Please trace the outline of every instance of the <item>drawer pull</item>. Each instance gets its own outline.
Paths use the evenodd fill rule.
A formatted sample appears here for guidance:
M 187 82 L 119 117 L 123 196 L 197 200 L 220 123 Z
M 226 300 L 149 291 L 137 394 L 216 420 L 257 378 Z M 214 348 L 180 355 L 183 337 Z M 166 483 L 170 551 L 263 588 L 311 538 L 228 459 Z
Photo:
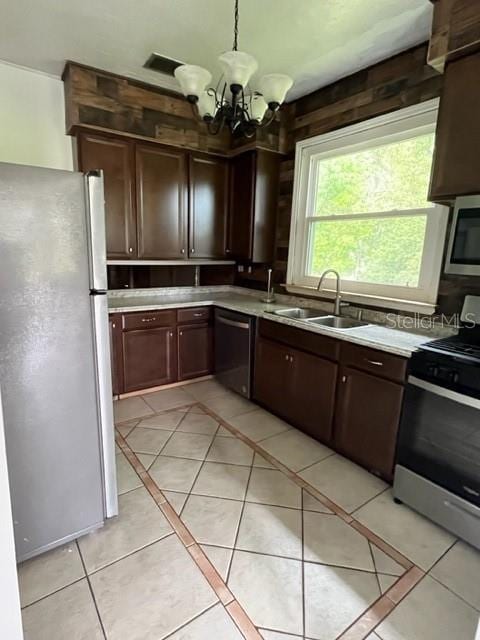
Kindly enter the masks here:
M 193 314 L 195 318 L 196 317 L 202 317 L 204 315 L 203 312 L 198 312 Z
M 366 358 L 365 357 L 365 361 L 370 364 L 376 366 L 384 366 L 384 363 L 379 361 L 370 360 Z
M 289 356 L 287 353 L 285 356 L 285 360 L 288 361 L 289 361 Z
M 142 322 L 152 322 L 158 320 L 155 317 L 153 318 L 142 318 Z

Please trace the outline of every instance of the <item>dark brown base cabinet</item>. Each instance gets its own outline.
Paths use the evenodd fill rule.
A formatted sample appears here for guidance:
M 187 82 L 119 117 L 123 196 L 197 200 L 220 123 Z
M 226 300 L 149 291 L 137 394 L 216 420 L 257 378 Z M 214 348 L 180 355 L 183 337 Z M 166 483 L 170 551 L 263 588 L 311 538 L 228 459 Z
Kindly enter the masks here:
M 396 438 L 403 398 L 403 386 L 351 368 L 346 367 L 340 369 L 340 380 L 335 423 L 335 446 L 342 454 L 390 481 L 393 473 L 393 466 L 396 444 Z
M 400 418 L 406 372 L 406 359 L 380 351 L 347 343 L 265 320 L 260 320 L 256 348 L 254 384 L 254 400 L 321 442 L 328 445 L 388 481 L 392 481 L 398 427 Z
M 201 308 L 138 313 L 115 314 L 110 317 L 110 324 L 113 394 L 118 395 L 164 385 L 209 374 L 212 366 L 212 330 L 210 321 L 211 313 L 209 308 Z
M 269 408 L 286 420 L 322 442 L 330 444 L 337 373 L 337 365 L 325 359 L 277 343 L 261 337 L 257 340 L 255 378 L 255 399 L 263 405 Z

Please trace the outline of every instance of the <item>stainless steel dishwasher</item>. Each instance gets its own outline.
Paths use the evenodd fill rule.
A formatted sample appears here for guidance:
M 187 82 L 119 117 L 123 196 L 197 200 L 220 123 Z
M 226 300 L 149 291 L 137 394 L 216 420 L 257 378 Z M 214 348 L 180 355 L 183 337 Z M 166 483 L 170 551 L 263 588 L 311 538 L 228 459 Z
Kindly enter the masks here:
M 247 398 L 251 398 L 251 388 L 255 327 L 255 318 L 239 313 L 217 308 L 215 312 L 215 334 L 214 338 L 215 350 L 215 374 L 218 380 L 227 387 Z

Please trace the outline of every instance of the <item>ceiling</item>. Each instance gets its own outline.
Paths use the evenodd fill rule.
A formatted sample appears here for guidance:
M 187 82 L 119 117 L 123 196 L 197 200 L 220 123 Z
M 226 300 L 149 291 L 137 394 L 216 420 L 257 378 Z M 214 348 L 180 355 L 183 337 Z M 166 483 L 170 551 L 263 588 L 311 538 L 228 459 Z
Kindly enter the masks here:
M 67 59 L 158 85 L 178 90 L 175 79 L 141 68 L 151 51 L 173 58 L 207 67 L 218 79 L 219 69 L 216 59 L 220 52 L 231 49 L 233 24 L 233 0 L 34 0 L 0 0 L 0 59 L 5 61 L 59 76 Z M 295 83 L 287 98 L 294 99 L 428 39 L 430 30 L 432 7 L 430 0 L 240 0 L 240 20 L 239 49 L 253 54 L 259 62 L 259 69 L 251 85 L 264 73 L 283 72 L 293 76 Z

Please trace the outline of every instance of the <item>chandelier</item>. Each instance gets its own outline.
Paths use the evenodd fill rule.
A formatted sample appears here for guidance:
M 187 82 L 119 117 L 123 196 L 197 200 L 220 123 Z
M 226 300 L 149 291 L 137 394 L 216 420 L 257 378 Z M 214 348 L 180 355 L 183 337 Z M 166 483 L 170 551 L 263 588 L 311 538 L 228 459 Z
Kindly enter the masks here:
M 238 50 L 238 23 L 239 19 L 238 0 L 235 0 L 234 13 L 234 30 L 233 49 L 220 55 L 218 61 L 223 73 L 215 87 L 207 87 L 212 79 L 212 75 L 208 70 L 196 65 L 181 65 L 175 70 L 174 74 L 180 85 L 183 93 L 191 104 L 200 118 L 206 123 L 210 134 L 217 135 L 226 125 L 234 135 L 250 138 L 254 135 L 257 128 L 268 126 L 274 119 L 277 112 L 293 82 L 289 76 L 277 73 L 265 75 L 259 81 L 259 91 L 251 91 L 248 83 L 258 67 L 257 61 L 249 54 Z

